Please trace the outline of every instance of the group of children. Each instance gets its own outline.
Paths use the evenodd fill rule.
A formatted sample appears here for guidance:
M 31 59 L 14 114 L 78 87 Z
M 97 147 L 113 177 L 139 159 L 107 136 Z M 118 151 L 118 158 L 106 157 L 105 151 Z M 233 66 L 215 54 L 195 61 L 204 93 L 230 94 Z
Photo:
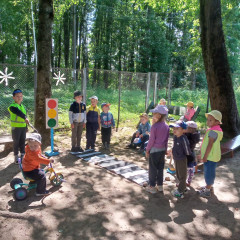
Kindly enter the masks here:
M 42 139 L 40 133 L 32 133 L 27 139 L 27 144 L 25 148 L 25 144 L 28 121 L 26 109 L 22 103 L 23 99 L 23 94 L 20 88 L 13 91 L 13 98 L 14 102 L 8 108 L 10 115 L 13 142 L 14 156 L 14 163 L 18 164 L 20 157 L 23 173 L 26 178 L 31 179 L 30 183 L 37 183 L 36 196 L 44 196 L 50 194 L 46 189 L 46 177 L 44 171 L 40 168 L 40 164 L 44 164 L 46 165 L 54 161 L 45 157 L 41 154 L 41 149 Z M 109 150 L 110 145 L 111 129 L 116 127 L 113 116 L 109 111 L 110 103 L 104 103 L 101 105 L 102 113 L 97 106 L 98 100 L 97 96 L 90 96 L 91 104 L 88 108 L 82 101 L 83 97 L 80 91 L 74 91 L 74 97 L 75 101 L 71 104 L 69 111 L 69 119 L 72 131 L 72 145 L 71 152 L 82 152 L 81 143 L 81 138 L 83 130 L 86 126 L 86 136 L 87 140 L 86 149 L 95 149 L 95 144 L 97 132 L 101 127 L 102 141 L 104 148 Z M 18 154 L 20 148 L 20 156 Z
M 188 186 L 190 186 L 194 172 L 193 168 L 196 163 L 196 157 L 194 151 L 195 146 L 200 140 L 200 134 L 197 130 L 197 124 L 193 121 L 184 122 L 182 119 L 168 126 L 165 121 L 168 111 L 166 107 L 162 105 L 159 105 L 151 111 L 153 114 L 153 123 L 151 128 L 149 140 L 146 149 L 146 157 L 149 158 L 149 181 L 146 190 L 151 193 L 155 193 L 158 191 L 163 191 L 163 173 L 165 160 L 164 159 L 166 154 L 168 154 L 167 148 L 169 135 L 169 128 L 173 128 L 173 133 L 174 135 L 172 153 L 175 165 L 177 178 L 179 182 L 176 189 L 172 191 L 172 195 L 179 198 L 183 198 Z M 222 128 L 220 127 L 222 115 L 218 110 L 214 110 L 206 114 L 208 128 L 201 144 L 201 153 L 199 157 L 204 164 L 204 175 L 206 186 L 200 187 L 198 193 L 203 197 L 210 197 L 215 178 L 215 171 L 217 163 L 221 158 L 220 142 L 223 136 Z
M 140 117 L 140 124 L 138 130 L 134 133 L 129 147 L 140 146 L 140 152 L 145 150 L 146 158 L 149 158 L 149 182 L 146 190 L 151 193 L 155 193 L 158 191 L 163 191 L 163 173 L 165 161 L 165 156 L 168 152 L 169 127 L 173 128 L 174 140 L 172 151 L 173 158 L 175 163 L 177 177 L 179 182 L 176 190 L 172 191 L 173 196 L 183 198 L 186 190 L 186 186 L 191 184 L 192 178 L 194 173 L 193 168 L 195 164 L 195 157 L 194 149 L 200 138 L 196 123 L 190 120 L 193 115 L 193 103 L 189 102 L 187 105 L 188 110 L 183 119 L 172 124 L 168 125 L 165 120 L 168 114 L 165 100 L 161 99 L 159 104 L 151 112 L 153 113 L 152 126 L 150 125 L 148 115 L 143 113 Z M 36 195 L 40 196 L 49 194 L 46 188 L 46 178 L 44 173 L 40 168 L 40 164 L 47 164 L 54 161 L 41 155 L 41 135 L 37 133 L 31 134 L 27 139 L 28 144 L 25 148 L 25 143 L 28 120 L 25 107 L 22 105 L 23 95 L 20 89 L 13 90 L 13 102 L 9 107 L 13 141 L 14 145 L 14 162 L 18 164 L 18 150 L 20 149 L 20 155 L 24 175 L 34 180 L 37 184 Z M 95 149 L 96 135 L 101 126 L 102 141 L 104 149 L 109 149 L 111 132 L 115 125 L 113 115 L 109 111 L 110 103 L 101 103 L 102 113 L 97 105 L 98 101 L 97 95 L 90 97 L 91 104 L 88 108 L 82 101 L 83 96 L 80 91 L 74 91 L 74 97 L 75 101 L 71 104 L 69 111 L 69 119 L 72 131 L 72 151 L 78 152 L 83 150 L 81 147 L 81 138 L 83 130 L 86 126 L 86 136 L 87 140 L 86 149 Z M 217 163 L 221 159 L 220 142 L 224 134 L 220 127 L 222 115 L 219 111 L 214 110 L 206 114 L 208 129 L 201 144 L 201 153 L 200 158 L 204 165 L 204 175 L 206 186 L 199 188 L 200 196 L 207 197 L 211 197 L 211 192 L 215 177 L 215 171 Z M 189 122 L 185 122 L 186 118 Z
M 95 145 L 97 132 L 101 127 L 102 143 L 104 148 L 108 150 L 110 149 L 110 140 L 112 131 L 115 127 L 115 122 L 113 116 L 111 112 L 109 112 L 110 108 L 110 103 L 102 103 L 101 105 L 102 113 L 97 105 L 98 101 L 98 96 L 93 96 L 89 98 L 91 101 L 91 105 L 87 107 L 82 101 L 83 97 L 80 91 L 74 91 L 74 97 L 75 101 L 71 105 L 69 111 L 69 120 L 71 125 L 72 133 L 72 145 L 71 152 L 82 152 L 83 150 L 81 147 L 81 138 L 83 130 L 86 126 L 86 137 L 87 141 L 85 150 L 90 149 L 95 149 Z

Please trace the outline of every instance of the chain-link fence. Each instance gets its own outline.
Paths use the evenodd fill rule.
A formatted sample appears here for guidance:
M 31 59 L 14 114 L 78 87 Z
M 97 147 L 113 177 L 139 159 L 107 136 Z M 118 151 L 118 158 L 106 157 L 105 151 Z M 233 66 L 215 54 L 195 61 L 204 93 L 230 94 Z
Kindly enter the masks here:
M 127 109 L 130 113 L 143 112 L 152 100 L 156 105 L 160 98 L 165 98 L 171 105 L 182 105 L 188 101 L 196 101 L 196 104 L 201 106 L 204 113 L 207 105 L 207 85 L 205 73 L 201 72 L 187 71 L 171 71 L 168 73 L 138 73 L 96 69 L 87 69 L 77 70 L 62 68 L 53 68 L 51 81 L 52 97 L 59 99 L 59 110 L 60 128 L 68 124 L 68 110 L 70 105 L 73 101 L 73 92 L 77 89 L 82 91 L 84 95 L 84 100 L 86 104 L 90 104 L 89 96 L 96 95 L 99 97 L 99 103 L 106 102 L 112 103 L 112 107 L 115 118 L 119 118 L 120 111 Z M 0 64 L 0 91 L 1 95 L 0 102 L 0 115 L 1 119 L 8 119 L 9 115 L 7 108 L 12 103 L 12 93 L 14 89 L 18 88 L 22 89 L 24 96 L 23 104 L 25 105 L 28 111 L 28 115 L 33 122 L 34 114 L 34 94 L 36 87 L 36 66 Z M 237 102 L 240 102 L 240 75 L 233 73 L 232 78 Z M 128 117 L 130 120 L 133 115 L 129 115 Z

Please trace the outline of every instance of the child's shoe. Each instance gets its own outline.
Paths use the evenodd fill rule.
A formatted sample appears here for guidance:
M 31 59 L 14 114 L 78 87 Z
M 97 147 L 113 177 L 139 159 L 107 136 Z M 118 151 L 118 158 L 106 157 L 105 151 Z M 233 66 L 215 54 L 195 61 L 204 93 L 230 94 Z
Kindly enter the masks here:
M 157 185 L 156 187 L 159 192 L 163 192 L 163 186 L 161 185 Z
M 51 193 L 47 190 L 46 189 L 44 193 L 38 193 L 34 194 L 38 197 L 41 196 L 46 196 L 50 194 Z
M 107 150 L 110 150 L 110 144 L 106 143 L 105 145 Z
M 206 189 L 206 186 L 202 186 L 197 188 L 197 192 L 200 194 L 202 192 Z M 214 188 L 212 186 L 210 189 L 211 194 L 212 193 L 214 192 Z
M 76 147 L 77 152 L 83 152 L 84 150 L 80 147 Z
M 153 194 L 157 193 L 157 191 L 156 187 L 153 187 L 149 185 L 145 188 L 146 191 Z
M 209 188 L 209 190 L 205 188 L 205 189 L 200 192 L 200 196 L 203 197 L 207 198 L 210 197 L 211 197 L 211 192 Z
M 72 147 L 70 151 L 73 152 L 78 152 L 77 147 Z
M 171 192 L 174 197 L 180 198 L 184 198 L 184 194 L 179 192 L 177 188 L 176 190 L 174 190 Z

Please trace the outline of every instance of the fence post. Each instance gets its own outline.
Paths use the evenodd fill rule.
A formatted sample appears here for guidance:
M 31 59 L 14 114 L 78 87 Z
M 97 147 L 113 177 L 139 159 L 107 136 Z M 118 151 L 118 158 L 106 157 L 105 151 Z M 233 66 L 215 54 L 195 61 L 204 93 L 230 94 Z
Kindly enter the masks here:
M 154 84 L 154 97 L 153 95 L 154 107 L 156 105 L 157 99 L 157 85 L 158 77 L 158 73 L 155 73 Z
M 87 89 L 86 91 L 87 83 L 87 70 L 85 67 L 83 70 L 83 74 L 81 87 L 82 89 L 81 88 L 83 97 L 83 101 L 86 105 L 86 99 Z
M 145 111 L 146 111 L 148 107 L 149 102 L 149 98 L 150 86 L 151 76 L 151 72 L 149 72 L 147 76 L 147 82 L 146 89 L 147 87 L 146 92 L 146 96 Z
M 171 105 L 171 91 L 172 79 L 173 71 L 171 68 L 170 73 L 169 79 L 168 92 L 168 106 Z
M 117 123 L 116 132 L 118 132 L 120 117 L 120 111 L 121 97 L 121 72 L 119 72 L 119 92 L 118 107 L 118 119 Z

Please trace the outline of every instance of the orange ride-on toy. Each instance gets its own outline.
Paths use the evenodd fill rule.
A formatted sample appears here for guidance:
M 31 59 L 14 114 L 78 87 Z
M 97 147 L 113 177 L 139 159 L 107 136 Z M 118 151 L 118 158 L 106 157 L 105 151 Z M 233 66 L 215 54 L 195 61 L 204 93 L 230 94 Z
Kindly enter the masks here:
M 10 183 L 11 188 L 15 190 L 14 191 L 13 195 L 15 199 L 20 201 L 26 199 L 27 197 L 28 191 L 37 187 L 37 185 L 33 179 L 28 178 L 25 176 L 24 175 L 22 167 L 21 158 L 18 159 L 20 169 L 25 180 L 29 181 L 29 183 L 23 183 L 22 179 L 18 178 L 14 178 Z M 63 183 L 61 182 L 65 182 L 63 175 L 60 173 L 56 173 L 53 168 L 51 163 L 50 163 L 45 170 L 45 173 L 50 173 L 49 177 L 50 183 L 54 186 L 59 186 Z

